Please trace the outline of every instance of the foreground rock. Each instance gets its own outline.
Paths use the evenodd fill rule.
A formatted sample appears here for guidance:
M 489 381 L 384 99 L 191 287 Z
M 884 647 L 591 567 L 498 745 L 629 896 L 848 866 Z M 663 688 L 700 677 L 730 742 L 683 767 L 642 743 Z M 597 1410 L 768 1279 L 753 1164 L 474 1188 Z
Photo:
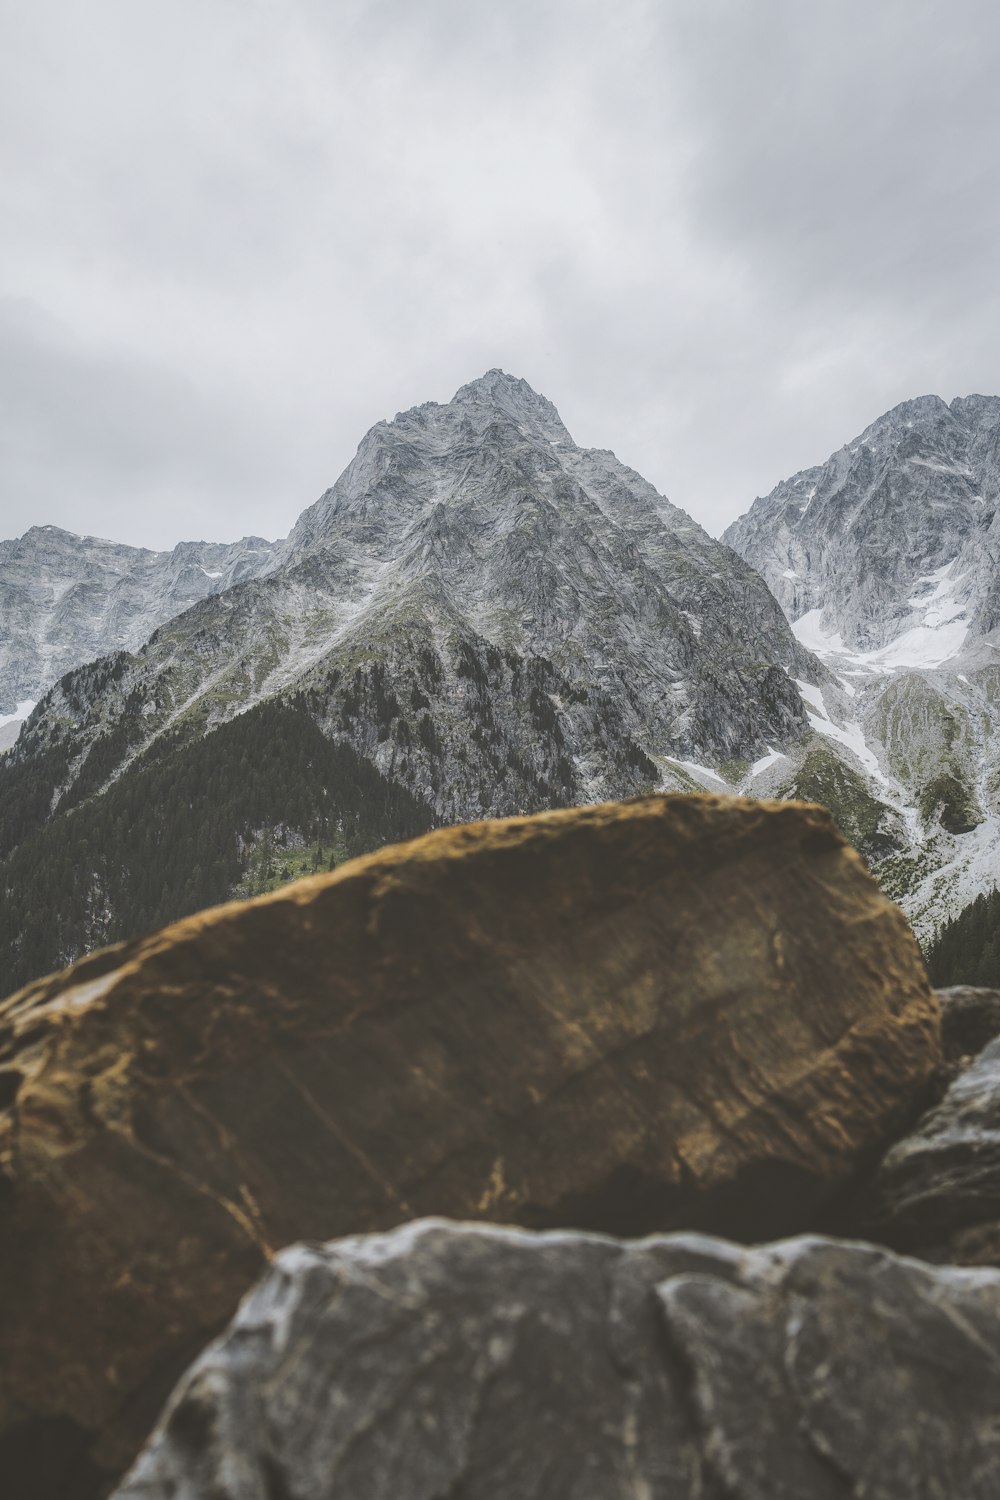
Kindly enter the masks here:
M 982 1050 L 991 1040 L 1000 1035 L 1000 990 L 967 986 L 954 986 L 936 991 L 941 1011 L 943 1053 L 947 1062 L 964 1064 Z
M 760 1238 L 799 1228 L 912 1110 L 940 1059 L 938 1011 L 909 929 L 819 808 L 702 797 L 666 797 L 437 832 L 249 904 L 215 909 L 30 987 L 0 1007 L 0 1189 L 0 1466 L 21 1496 L 89 1497 L 126 1468 L 175 1378 L 226 1320 L 273 1250 L 293 1240 L 384 1228 L 427 1213 L 634 1232 L 695 1224 Z
M 426 1221 L 389 1234 L 285 1251 L 225 1334 L 189 1371 L 118 1500 L 272 1500 L 276 1496 L 379 1500 L 520 1500 L 536 1496 L 559 1500 L 692 1500 L 994 1500 L 1000 1486 L 1000 1273 L 937 1270 L 861 1245 L 803 1238 L 748 1252 L 703 1236 L 672 1236 L 629 1244 L 577 1235 L 542 1235 Z
M 934 1261 L 1000 1265 L 1000 1041 L 992 1041 L 951 1085 L 940 1104 L 926 1114 L 911 1133 L 890 1149 L 865 1193 L 857 1214 L 860 1228 L 883 1242 Z
M 1000 1265 L 1000 1039 L 1000 995 L 1000 991 L 964 985 L 936 991 L 941 1010 L 944 1075 L 952 1080 L 946 1093 L 887 1154 L 847 1215 L 851 1230 L 935 1262 Z

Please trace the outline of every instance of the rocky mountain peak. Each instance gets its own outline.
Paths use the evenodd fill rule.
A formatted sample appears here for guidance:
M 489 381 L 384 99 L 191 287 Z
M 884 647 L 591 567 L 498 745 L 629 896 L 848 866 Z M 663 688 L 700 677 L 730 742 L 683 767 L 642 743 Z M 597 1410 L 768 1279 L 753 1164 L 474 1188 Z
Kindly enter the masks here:
M 821 658 L 846 696 L 839 706 L 817 694 L 809 722 L 826 745 L 854 748 L 876 798 L 896 808 L 905 819 L 910 850 L 892 889 L 915 925 L 926 933 L 995 882 L 1000 838 L 1000 717 L 1000 441 L 1000 398 L 975 394 L 947 402 L 932 394 L 898 404 L 823 463 L 781 482 L 725 532 L 725 540 L 764 575 L 799 640 Z M 832 799 L 827 773 L 809 789 L 822 801 Z M 896 877 L 888 864 L 883 878 L 890 884 Z M 791 787 L 803 794 L 802 776 Z
M 454 404 L 461 406 L 492 406 L 503 412 L 519 427 L 528 434 L 542 437 L 554 443 L 572 443 L 571 437 L 552 402 L 537 392 L 523 379 L 509 374 L 498 368 L 493 368 L 477 379 L 461 387 L 453 399 Z
M 822 464 L 781 482 L 726 531 L 724 539 L 761 572 L 792 622 L 820 610 L 822 632 L 831 639 L 838 636 L 852 652 L 879 652 L 916 627 L 952 627 L 921 660 L 944 660 L 960 648 L 967 634 L 992 628 L 982 609 L 991 586 L 983 573 L 983 557 L 992 558 L 1000 541 L 988 543 L 1000 490 L 1000 400 L 975 395 L 948 403 L 934 394 L 897 404 Z M 936 607 L 933 621 L 925 620 L 927 602 L 939 605 L 944 587 L 949 597 L 948 618 Z M 966 628 L 960 639 L 958 602 Z

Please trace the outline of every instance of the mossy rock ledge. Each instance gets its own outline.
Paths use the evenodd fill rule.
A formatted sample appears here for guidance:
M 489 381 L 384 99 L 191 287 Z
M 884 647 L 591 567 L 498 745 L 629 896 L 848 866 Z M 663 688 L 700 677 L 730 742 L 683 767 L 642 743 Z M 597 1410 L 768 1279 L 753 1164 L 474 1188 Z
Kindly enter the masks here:
M 632 1234 L 694 1226 L 756 1240 L 803 1228 L 914 1112 L 941 1060 L 939 1012 L 910 929 L 818 806 L 674 795 L 440 830 L 255 900 L 212 909 L 29 986 L 0 1005 L 0 1469 L 21 1500 L 78 1500 L 106 1494 L 133 1458 L 174 1379 L 225 1322 L 274 1253 L 292 1241 L 384 1230 L 425 1214 Z

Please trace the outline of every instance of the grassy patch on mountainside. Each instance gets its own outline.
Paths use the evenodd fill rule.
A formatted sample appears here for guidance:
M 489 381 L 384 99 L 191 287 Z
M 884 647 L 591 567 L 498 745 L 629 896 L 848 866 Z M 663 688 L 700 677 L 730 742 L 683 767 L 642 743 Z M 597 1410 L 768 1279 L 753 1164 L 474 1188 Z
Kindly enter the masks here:
M 291 882 L 315 874 L 331 871 L 349 857 L 342 830 L 336 827 L 325 838 L 306 841 L 299 835 L 282 828 L 276 833 L 267 827 L 244 850 L 244 875 L 232 893 L 239 898 L 249 898 L 274 891 Z
M 786 794 L 823 805 L 830 811 L 842 833 L 869 862 L 876 862 L 898 853 L 906 846 L 892 811 L 869 792 L 863 780 L 820 741 L 810 746 Z

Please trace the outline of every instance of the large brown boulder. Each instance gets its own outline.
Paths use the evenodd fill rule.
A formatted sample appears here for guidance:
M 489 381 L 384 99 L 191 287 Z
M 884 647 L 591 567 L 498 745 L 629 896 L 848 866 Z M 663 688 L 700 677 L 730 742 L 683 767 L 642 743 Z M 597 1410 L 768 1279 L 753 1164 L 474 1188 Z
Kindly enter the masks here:
M 938 1013 L 911 932 L 818 807 L 671 796 L 440 831 L 257 900 L 206 912 L 31 986 L 0 1007 L 0 1472 L 18 1477 L 18 1497 L 94 1495 L 127 1465 L 179 1370 L 223 1323 L 273 1251 L 292 1240 L 385 1228 L 424 1213 L 634 1232 L 694 1224 L 760 1238 L 800 1227 L 914 1108 L 940 1059 Z
M 1000 1491 L 1000 1273 L 933 1268 L 858 1244 L 807 1237 L 747 1251 L 708 1236 L 673 1235 L 629 1243 L 580 1234 L 535 1234 L 431 1220 L 389 1233 L 288 1249 L 241 1308 L 229 1332 L 204 1354 L 180 1384 L 159 1428 L 116 1500 L 441 1500 L 870 1500 L 995 1500 Z

